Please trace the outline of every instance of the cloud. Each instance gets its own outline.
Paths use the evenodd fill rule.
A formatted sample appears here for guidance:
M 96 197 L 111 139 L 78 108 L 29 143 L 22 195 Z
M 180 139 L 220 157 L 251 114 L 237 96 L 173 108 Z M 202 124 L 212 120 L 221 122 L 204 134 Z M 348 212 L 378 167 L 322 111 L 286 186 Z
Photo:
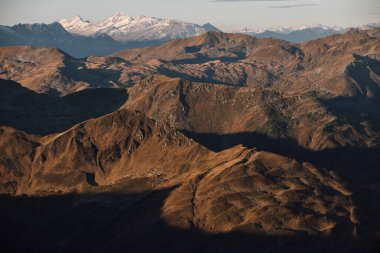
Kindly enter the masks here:
M 319 4 L 294 4 L 290 5 L 286 5 L 272 6 L 266 8 L 275 9 L 283 9 L 290 8 L 305 7 L 316 6 Z
M 210 2 L 281 2 L 290 1 L 292 0 L 213 0 Z

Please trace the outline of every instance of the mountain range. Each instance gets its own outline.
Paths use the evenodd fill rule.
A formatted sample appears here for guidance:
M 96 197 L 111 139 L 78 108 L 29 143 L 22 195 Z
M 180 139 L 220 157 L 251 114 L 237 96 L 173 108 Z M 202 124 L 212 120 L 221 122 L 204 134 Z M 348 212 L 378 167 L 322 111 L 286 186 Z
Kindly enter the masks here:
M 88 21 L 83 21 L 81 17 L 77 16 L 71 19 L 66 19 L 50 24 L 20 24 L 12 26 L 0 26 L 0 46 L 22 45 L 50 47 L 58 48 L 76 57 L 83 57 L 91 55 L 98 55 L 102 56 L 111 54 L 125 48 L 133 48 L 161 44 L 173 38 L 184 38 L 199 35 L 208 31 L 220 31 L 210 23 L 203 26 L 179 21 L 142 16 L 135 18 L 122 13 L 118 13 L 113 16 L 103 21 L 93 24 Z
M 137 17 L 132 17 L 121 12 L 119 12 L 113 16 L 104 20 L 94 24 L 84 20 L 78 15 L 71 19 L 65 19 L 58 21 L 69 33 L 87 36 L 95 36 L 99 34 L 106 34 L 118 41 L 167 41 L 171 39 L 193 37 L 209 31 L 220 31 L 209 23 L 203 26 L 190 23 L 167 19 L 163 19 L 152 17 L 141 16 Z
M 92 55 L 103 56 L 108 55 L 127 48 L 139 48 L 154 45 L 160 45 L 172 39 L 193 37 L 211 31 L 221 31 L 210 23 L 201 26 L 196 24 L 174 20 L 143 16 L 135 17 L 120 12 L 106 19 L 96 23 L 92 23 L 88 20 L 84 20 L 78 15 L 70 19 L 63 19 L 51 24 L 20 24 L 12 26 L 0 26 L 0 46 L 24 45 L 31 46 L 37 46 L 58 48 L 75 57 L 81 58 Z M 324 37 L 335 34 L 341 34 L 349 30 L 348 28 L 332 27 L 317 25 L 315 26 L 304 26 L 273 29 L 252 31 L 245 29 L 236 32 L 247 34 L 259 38 L 275 38 L 291 42 L 303 42 Z M 359 29 L 370 29 L 380 26 L 375 23 L 359 27 Z
M 74 252 L 78 251 L 109 252 L 376 252 L 380 245 L 380 81 L 380 28 L 368 30 L 356 29 L 303 43 L 294 43 L 272 38 L 261 39 L 247 35 L 212 31 L 193 37 L 170 40 L 160 45 L 122 50 L 106 56 L 75 57 L 57 48 L 29 46 L 6 46 L 0 48 L 0 168 L 0 236 L 4 241 L 0 246 L 1 252 Z

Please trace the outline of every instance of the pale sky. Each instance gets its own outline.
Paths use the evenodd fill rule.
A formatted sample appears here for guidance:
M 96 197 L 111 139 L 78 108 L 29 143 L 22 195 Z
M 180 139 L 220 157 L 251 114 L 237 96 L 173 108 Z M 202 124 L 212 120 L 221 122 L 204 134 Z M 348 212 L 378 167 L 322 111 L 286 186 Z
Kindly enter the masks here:
M 191 22 L 201 25 L 208 22 L 225 31 L 235 30 L 244 28 L 255 29 L 260 29 L 272 27 L 320 24 L 334 26 L 356 26 L 369 23 L 380 22 L 380 0 L 60 0 L 0 0 L 0 25 L 13 25 L 19 23 L 50 23 L 63 18 L 70 18 L 78 14 L 83 18 L 95 22 L 102 20 L 120 11 L 132 16 L 142 15 L 173 19 Z

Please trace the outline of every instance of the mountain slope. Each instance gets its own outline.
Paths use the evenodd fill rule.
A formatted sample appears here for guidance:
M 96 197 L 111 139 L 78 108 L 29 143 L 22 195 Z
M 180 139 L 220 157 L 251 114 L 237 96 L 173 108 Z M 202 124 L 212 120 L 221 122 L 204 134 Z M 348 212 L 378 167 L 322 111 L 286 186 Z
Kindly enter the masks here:
M 274 39 L 258 39 L 247 35 L 210 32 L 195 37 L 170 41 L 162 45 L 138 49 L 129 49 L 118 52 L 109 57 L 89 57 L 85 59 L 76 59 L 65 55 L 63 62 L 57 62 L 57 67 L 46 66 L 45 61 L 34 62 L 39 59 L 33 52 L 33 48 L 19 48 L 5 47 L 0 49 L 2 56 L 1 61 L 0 78 L 11 78 L 36 91 L 59 95 L 64 95 L 88 87 L 122 87 L 133 86 L 139 81 L 156 74 L 163 75 L 174 78 L 182 78 L 193 81 L 256 88 L 272 87 L 284 92 L 290 90 L 300 93 L 316 93 L 323 99 L 338 96 L 362 96 L 375 97 L 379 95 L 378 74 L 377 66 L 380 52 L 378 29 L 365 31 L 361 30 L 351 30 L 345 34 L 332 36 L 302 44 L 296 44 Z M 21 51 L 23 55 L 29 54 L 30 62 L 35 63 L 38 70 L 29 68 L 29 61 L 23 61 L 14 60 L 20 58 Z M 35 74 L 31 76 L 27 74 L 26 69 L 31 69 Z M 367 65 L 370 73 L 366 73 L 365 66 Z M 356 70 L 362 74 L 355 76 Z M 45 87 L 32 87 L 38 84 Z M 369 80 L 365 80 L 365 76 L 369 76 Z
M 314 150 L 328 149 L 345 146 L 370 147 L 378 145 L 380 141 L 377 131 L 380 126 L 380 119 L 376 112 L 380 105 L 378 99 L 369 101 L 371 109 L 365 110 L 367 114 L 365 118 L 358 119 L 353 112 L 350 118 L 342 117 L 337 112 L 343 108 L 343 103 L 338 100 L 321 100 L 311 94 L 305 95 L 283 92 L 273 89 L 251 89 L 192 82 L 181 79 L 171 79 L 159 76 L 140 83 L 133 87 L 128 89 L 129 98 L 124 107 L 133 110 L 139 110 L 158 121 L 166 121 L 176 128 L 198 133 L 209 133 L 220 135 L 242 133 L 252 133 L 263 134 L 274 139 L 291 139 L 303 147 Z M 358 99 L 366 108 L 365 99 Z M 355 104 L 346 103 L 347 109 Z M 360 120 L 364 121 L 368 124 L 359 124 Z M 360 106 L 357 110 L 365 109 Z M 357 111 L 350 108 L 352 112 Z
M 251 167 L 254 174 L 252 180 L 257 181 L 253 189 L 249 186 L 253 199 L 257 198 L 261 191 L 279 191 L 278 199 L 287 202 L 287 197 L 296 198 L 299 190 L 289 191 L 283 196 L 281 188 L 299 188 L 291 178 L 298 174 L 311 182 L 315 176 L 327 187 L 332 187 L 348 197 L 352 194 L 340 184 L 334 176 L 321 172 L 310 165 L 303 167 L 289 159 L 264 152 L 257 152 L 239 147 L 217 154 L 213 153 L 189 140 L 184 136 L 174 131 L 156 124 L 151 120 L 138 113 L 134 113 L 122 110 L 76 126 L 66 132 L 39 140 L 41 146 L 36 148 L 34 160 L 32 164 L 32 171 L 26 171 L 27 175 L 22 175 L 17 189 L 18 193 L 26 192 L 44 194 L 51 194 L 60 191 L 87 191 L 94 187 L 101 187 L 139 178 L 146 180 L 152 180 L 150 184 L 156 185 L 160 183 L 166 186 L 183 182 L 183 186 L 169 196 L 163 210 L 163 217 L 176 225 L 182 224 L 181 217 L 188 222 L 186 217 L 187 211 L 180 208 L 187 208 L 188 204 L 183 205 L 187 192 L 192 187 L 199 187 L 199 194 L 205 191 L 210 195 L 213 191 L 201 185 L 201 179 L 207 185 L 213 185 L 212 180 L 219 176 L 237 178 L 231 174 L 243 172 L 246 166 Z M 220 228 L 216 227 L 198 227 L 210 231 L 227 231 L 240 226 L 240 221 L 229 220 L 230 225 L 219 223 Z M 278 169 L 272 172 L 276 174 L 278 178 L 285 177 L 271 185 L 263 182 L 273 177 L 263 173 L 272 169 Z M 242 183 L 222 179 L 221 184 L 226 184 L 227 190 L 231 183 L 244 187 Z M 8 133 L 13 134 L 10 130 L 5 129 L 2 133 L 2 139 L 7 138 Z M 229 195 L 229 193 L 216 192 L 215 200 L 222 197 L 217 194 Z M 205 215 L 218 216 L 220 214 L 206 211 Z M 268 231 L 276 224 L 261 227 Z M 348 198 L 339 205 L 349 205 Z M 290 228 L 298 230 L 299 226 L 292 227 L 294 223 L 289 223 Z M 284 211 L 292 207 L 284 203 Z M 181 160 L 185 153 L 190 160 Z M 152 155 L 148 160 L 145 154 L 148 152 Z M 309 226 L 315 226 L 314 220 Z M 203 219 L 194 217 L 192 219 Z M 320 230 L 324 227 L 314 229 Z M 173 148 L 176 152 L 172 153 Z
M 128 62 L 122 59 L 103 57 L 91 57 L 84 59 L 78 59 L 74 58 L 60 50 L 51 48 L 32 47 L 26 46 L 14 46 L 10 47 L 4 47 L 0 48 L 0 78 L 13 80 L 19 82 L 24 86 L 36 92 L 49 94 L 55 96 L 62 96 L 88 88 L 123 87 L 123 81 L 119 80 L 122 71 L 131 65 Z
M 246 244 L 245 249 L 266 249 L 296 242 L 303 236 L 335 238 L 334 244 L 325 240 L 318 243 L 317 250 L 343 245 L 349 241 L 350 246 L 373 248 L 375 242 L 365 233 L 374 233 L 363 217 L 369 213 L 352 200 L 353 194 L 335 173 L 319 169 L 308 163 L 299 163 L 292 159 L 266 152 L 261 152 L 239 146 L 216 153 L 208 150 L 171 128 L 157 123 L 140 113 L 122 110 L 79 124 L 65 132 L 41 138 L 3 127 L 0 132 L 0 144 L 2 150 L 15 149 L 0 155 L 1 188 L 3 192 L 22 194 L 27 192 L 29 199 L 2 197 L 0 211 L 5 224 L 13 219 L 23 221 L 5 231 L 1 229 L 4 238 L 13 238 L 14 233 L 34 239 L 36 234 L 28 233 L 37 221 L 40 225 L 32 230 L 48 239 L 32 245 L 19 245 L 28 249 L 51 250 L 59 246 L 69 250 L 75 248 L 77 237 L 95 238 L 105 225 L 114 229 L 117 237 L 126 232 L 133 234 L 133 240 L 113 240 L 108 234 L 91 244 L 83 244 L 101 253 L 98 243 L 119 250 L 137 246 L 137 252 L 150 252 L 151 236 L 161 238 L 155 249 L 171 249 L 162 238 L 175 239 L 179 234 L 176 230 L 186 231 L 197 238 L 203 233 L 242 233 L 248 235 L 245 240 L 237 240 L 232 244 L 235 250 L 248 239 L 260 234 L 278 238 L 276 244 L 261 237 L 255 244 Z M 16 161 L 16 156 L 24 155 L 23 165 L 30 169 L 21 169 L 17 163 L 12 164 L 20 171 L 15 175 L 10 174 L 9 159 Z M 89 231 L 85 224 L 100 217 L 97 210 L 101 207 L 107 214 L 105 222 L 101 218 Z M 74 227 L 85 227 L 75 234 L 61 235 Z M 39 210 L 34 219 L 30 219 L 33 212 L 28 204 L 36 201 L 32 206 Z M 181 238 L 178 242 L 191 248 L 192 240 Z M 56 225 L 60 227 L 56 233 L 45 233 Z M 16 136 L 20 136 L 18 142 L 13 145 L 8 141 Z M 25 205 L 22 217 L 20 213 L 20 205 Z M 60 245 L 59 238 L 64 238 L 64 246 Z M 63 195 L 74 192 L 78 195 Z M 154 195 L 160 191 L 166 194 Z M 64 218 L 70 216 L 70 223 Z M 302 248 L 306 246 L 302 243 L 298 247 Z
M 247 35 L 235 34 L 225 34 L 213 32 L 189 39 L 172 41 L 160 46 L 142 49 L 124 50 L 114 54 L 135 64 L 153 65 L 157 73 L 168 76 L 188 79 L 194 81 L 226 84 L 236 86 L 246 86 L 254 88 L 263 87 L 275 87 L 280 90 L 284 91 L 295 88 L 298 92 L 316 92 L 324 96 L 342 96 L 363 94 L 369 96 L 377 94 L 379 87 L 377 79 L 378 74 L 376 68 L 371 68 L 371 76 L 374 80 L 370 83 L 358 81 L 367 88 L 358 87 L 357 81 L 353 80 L 349 70 L 356 61 L 356 55 L 363 56 L 377 65 L 380 40 L 376 29 L 367 31 L 359 30 L 352 30 L 342 35 L 336 35 L 302 44 L 295 44 L 273 39 L 256 39 Z

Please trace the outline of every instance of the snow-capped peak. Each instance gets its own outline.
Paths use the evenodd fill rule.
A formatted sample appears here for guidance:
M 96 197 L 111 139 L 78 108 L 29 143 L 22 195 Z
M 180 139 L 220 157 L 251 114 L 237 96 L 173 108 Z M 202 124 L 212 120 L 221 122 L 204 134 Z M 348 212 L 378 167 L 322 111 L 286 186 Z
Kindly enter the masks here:
M 76 16 L 70 19 L 63 19 L 59 21 L 58 21 L 67 31 L 84 35 L 88 35 L 92 34 L 90 32 L 86 32 L 87 30 L 91 25 L 91 24 L 88 20 L 84 21 L 79 15 L 76 15 Z
M 72 17 L 72 21 L 79 22 L 85 22 L 81 17 L 80 15 L 76 15 L 73 19 Z
M 376 28 L 380 27 L 380 23 L 368 23 L 370 24 L 363 25 L 359 27 L 360 29 L 367 30 Z
M 134 18 L 128 15 L 123 12 L 119 12 L 109 18 L 104 20 L 103 22 L 110 22 L 117 23 L 122 22 L 126 20 L 130 21 L 134 19 Z
M 76 15 L 76 16 L 70 19 L 63 19 L 58 22 L 62 23 L 60 22 L 74 24 L 86 23 L 90 23 L 87 19 L 85 22 L 85 19 L 84 21 L 80 15 Z

